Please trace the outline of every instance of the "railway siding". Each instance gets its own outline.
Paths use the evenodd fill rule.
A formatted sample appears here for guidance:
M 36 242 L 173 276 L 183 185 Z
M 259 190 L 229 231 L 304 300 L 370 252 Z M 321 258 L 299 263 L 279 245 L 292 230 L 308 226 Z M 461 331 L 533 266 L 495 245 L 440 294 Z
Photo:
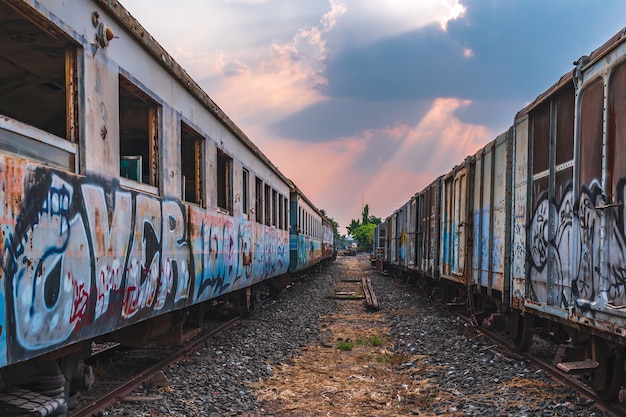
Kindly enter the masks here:
M 368 260 L 358 257 L 341 257 L 331 267 L 296 284 L 275 301 L 204 346 L 187 360 L 177 363 L 165 371 L 166 381 L 156 386 L 146 385 L 129 396 L 140 400 L 119 403 L 107 410 L 110 415 L 142 415 L 148 410 L 152 416 L 293 416 L 341 415 L 396 416 L 418 415 L 425 416 L 609 416 L 594 407 L 594 403 L 550 379 L 545 372 L 536 370 L 527 362 L 506 357 L 474 327 L 466 327 L 458 320 L 417 295 L 414 289 L 372 270 Z M 381 311 L 367 311 L 361 298 L 334 299 L 330 297 L 338 292 L 360 294 L 362 276 L 370 277 Z

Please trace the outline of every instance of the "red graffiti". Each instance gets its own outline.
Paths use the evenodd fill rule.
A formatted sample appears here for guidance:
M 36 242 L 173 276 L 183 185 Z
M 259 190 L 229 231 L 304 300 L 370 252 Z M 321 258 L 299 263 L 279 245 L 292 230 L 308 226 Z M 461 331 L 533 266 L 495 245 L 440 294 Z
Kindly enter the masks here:
M 88 293 L 85 289 L 85 283 L 79 283 L 71 277 L 68 272 L 68 280 L 71 280 L 73 289 L 73 297 L 72 308 L 70 318 L 70 322 L 74 323 L 78 321 L 83 318 L 87 309 Z

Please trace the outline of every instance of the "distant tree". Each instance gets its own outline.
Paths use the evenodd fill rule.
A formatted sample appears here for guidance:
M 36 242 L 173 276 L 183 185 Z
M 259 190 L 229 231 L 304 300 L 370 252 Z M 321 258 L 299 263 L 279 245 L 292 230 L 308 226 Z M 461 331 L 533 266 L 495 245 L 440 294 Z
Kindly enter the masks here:
M 362 220 L 361 224 L 364 225 L 368 224 L 370 216 L 369 215 L 369 206 L 366 204 L 363 209 L 362 214 Z
M 370 224 L 374 226 L 382 223 L 381 218 L 374 216 L 369 214 L 369 205 L 366 204 L 363 209 L 361 221 L 352 219 L 350 225 L 346 227 L 348 234 L 358 240 L 355 234 L 358 229 L 363 226 L 370 225 Z M 362 229 L 359 233 L 363 233 Z M 373 231 L 372 233 L 372 240 L 373 238 Z
M 371 215 L 369 217 L 369 223 L 376 225 L 381 224 L 382 222 L 381 218 Z
M 357 228 L 361 226 L 361 224 L 358 220 L 352 219 L 350 225 L 349 224 L 346 228 L 348 232 L 349 235 L 354 236 L 354 232 Z
M 374 232 L 376 225 L 371 223 L 368 223 L 360 226 L 353 231 L 352 235 L 361 250 L 366 250 L 372 247 Z

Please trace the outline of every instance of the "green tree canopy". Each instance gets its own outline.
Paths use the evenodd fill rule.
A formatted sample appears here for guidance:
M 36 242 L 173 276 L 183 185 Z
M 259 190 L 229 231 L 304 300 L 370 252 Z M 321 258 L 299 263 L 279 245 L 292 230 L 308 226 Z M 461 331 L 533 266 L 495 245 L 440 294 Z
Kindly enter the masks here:
M 354 236 L 354 232 L 357 228 L 361 226 L 361 224 L 358 220 L 352 219 L 350 225 L 349 224 L 346 228 L 348 232 L 349 235 Z
M 372 247 L 375 226 L 377 225 L 370 223 L 359 226 L 355 229 L 352 234 L 353 238 L 361 249 L 367 249 Z

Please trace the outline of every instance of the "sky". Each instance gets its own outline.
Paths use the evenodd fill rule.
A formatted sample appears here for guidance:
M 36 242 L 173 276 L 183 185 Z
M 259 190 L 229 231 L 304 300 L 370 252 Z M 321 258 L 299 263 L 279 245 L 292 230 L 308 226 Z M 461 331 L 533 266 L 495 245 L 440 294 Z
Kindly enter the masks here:
M 568 72 L 579 57 L 592 52 L 626 25 L 626 2 L 622 0 L 176 0 L 121 0 L 123 5 L 177 61 L 277 167 L 301 189 L 314 204 L 339 223 L 341 234 L 352 219 L 360 219 L 364 203 L 370 214 L 384 219 L 434 180 L 477 151 L 513 124 L 515 114 Z

